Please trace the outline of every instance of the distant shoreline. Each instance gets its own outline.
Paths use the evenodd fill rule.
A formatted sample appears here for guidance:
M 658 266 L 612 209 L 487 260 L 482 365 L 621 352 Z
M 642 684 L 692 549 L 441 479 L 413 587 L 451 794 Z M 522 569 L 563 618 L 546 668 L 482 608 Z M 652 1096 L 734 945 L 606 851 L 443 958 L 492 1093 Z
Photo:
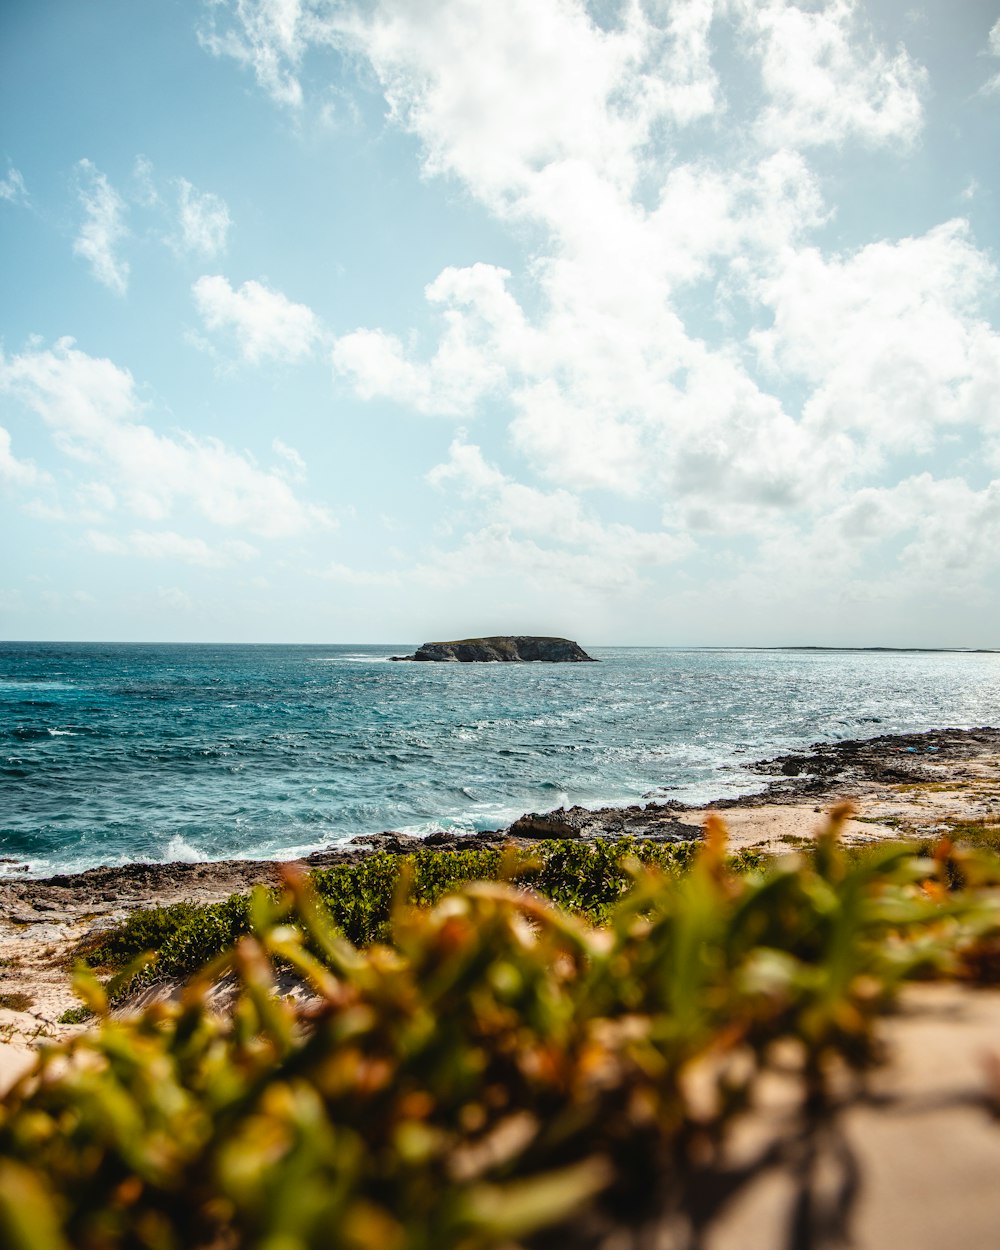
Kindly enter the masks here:
M 677 651 L 744 651 L 775 652 L 793 651 L 814 652 L 927 654 L 1000 654 L 1000 647 L 932 646 L 898 646 L 876 645 L 851 646 L 835 644 L 761 644 L 739 643 L 714 644 L 645 642 L 641 643 L 587 643 L 595 650 L 654 650 Z M 384 649 L 388 651 L 415 648 L 419 645 L 411 641 L 340 642 L 326 641 L 301 642 L 193 640 L 175 640 L 69 639 L 47 638 L 43 639 L 0 639 L 0 646 L 143 647 L 284 648 L 362 647 Z

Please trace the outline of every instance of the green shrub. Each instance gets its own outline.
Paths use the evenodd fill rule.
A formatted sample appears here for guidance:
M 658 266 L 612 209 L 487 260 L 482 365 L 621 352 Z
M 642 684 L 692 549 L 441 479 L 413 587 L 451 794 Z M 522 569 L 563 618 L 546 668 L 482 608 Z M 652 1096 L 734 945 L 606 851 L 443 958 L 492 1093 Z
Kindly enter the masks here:
M 142 952 L 159 950 L 172 935 L 196 919 L 202 910 L 197 904 L 187 901 L 165 906 L 135 909 L 120 923 L 100 933 L 80 950 L 92 966 L 121 966 Z
M 598 923 L 631 883 L 627 864 L 634 861 L 669 872 L 682 871 L 693 859 L 698 843 L 662 844 L 635 839 L 593 842 L 547 841 L 530 850 L 479 848 L 449 852 L 422 851 L 402 856 L 379 852 L 354 863 L 313 872 L 313 888 L 340 932 L 357 946 L 390 941 L 390 918 L 394 901 L 403 882 L 406 902 L 429 907 L 458 886 L 469 881 L 515 879 L 571 911 Z M 156 952 L 156 962 L 144 973 L 144 980 L 191 972 L 250 932 L 249 895 L 234 895 L 223 902 L 204 906 L 188 902 L 137 911 L 79 951 L 92 967 L 120 968 L 144 951 Z M 758 866 L 754 858 L 738 861 L 740 871 Z

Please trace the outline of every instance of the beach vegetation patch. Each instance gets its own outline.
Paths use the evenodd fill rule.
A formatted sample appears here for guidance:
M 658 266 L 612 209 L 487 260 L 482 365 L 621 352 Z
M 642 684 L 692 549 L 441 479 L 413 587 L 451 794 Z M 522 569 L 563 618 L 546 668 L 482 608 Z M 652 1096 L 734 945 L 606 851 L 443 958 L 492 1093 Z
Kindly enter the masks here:
M 525 879 L 467 881 L 428 906 L 408 903 L 419 873 L 413 858 L 369 864 L 369 882 L 392 887 L 388 945 L 348 942 L 316 884 L 290 867 L 282 892 L 259 889 L 245 902 L 250 933 L 194 975 L 176 998 L 118 1017 L 93 973 L 80 969 L 78 990 L 99 1019 L 95 1028 L 45 1051 L 0 1107 L 0 1234 L 12 1250 L 239 1247 L 350 1250 L 576 1250 L 600 1244 L 704 1244 L 718 1210 L 795 1150 L 804 1174 L 789 1189 L 789 1221 L 802 1245 L 832 1244 L 820 1226 L 826 1206 L 802 1200 L 832 1165 L 822 1143 L 848 1149 L 831 1129 L 836 1087 L 879 1060 L 877 1019 L 903 981 L 918 975 L 974 977 L 1000 930 L 1000 859 L 942 842 L 927 856 L 901 845 L 855 860 L 839 847 L 840 811 L 808 855 L 784 855 L 753 871 L 734 871 L 725 854 L 723 822 L 711 817 L 705 839 L 680 872 L 600 851 L 578 912 L 542 897 Z M 799 1094 L 773 1126 L 783 1136 L 730 1168 L 723 1146 L 764 1080 L 779 1068 Z M 211 987 L 225 973 L 237 992 L 228 1014 L 212 1007 Z M 278 969 L 292 969 L 308 994 L 289 997 L 278 990 Z M 598 928 L 583 916 L 617 890 Z M 837 1218 L 846 1220 L 855 1184 L 838 1195 Z M 568 878 L 574 860 L 553 858 L 553 880 Z
M 8 992 L 0 992 L 0 1008 L 18 1012 L 26 1011 L 34 1005 L 35 1000 L 31 995 L 21 991 L 10 991 Z
M 1000 853 L 1000 815 L 976 820 L 963 822 L 953 825 L 950 831 L 950 836 L 961 845 L 978 848 Z
M 634 862 L 668 873 L 684 872 L 695 858 L 697 843 L 663 843 L 627 838 L 589 842 L 545 841 L 529 849 L 474 848 L 451 851 L 422 851 L 404 855 L 376 852 L 354 863 L 314 871 L 311 875 L 315 895 L 340 933 L 357 946 L 390 942 L 393 903 L 401 900 L 416 906 L 430 906 L 467 881 L 515 881 L 594 923 L 602 923 L 608 910 L 631 885 L 630 864 Z M 249 895 L 236 894 L 222 902 L 207 905 L 188 902 L 133 911 L 121 923 L 84 942 L 77 952 L 91 967 L 118 970 L 144 951 L 155 952 L 156 959 L 142 974 L 143 982 L 190 972 L 227 949 L 251 930 Z M 731 861 L 739 872 L 758 868 L 764 860 L 755 852 L 742 852 Z
M 89 1008 L 82 1005 L 78 1005 L 64 1011 L 58 1018 L 58 1023 L 63 1024 L 75 1024 L 84 1023 L 94 1018 L 94 1012 Z

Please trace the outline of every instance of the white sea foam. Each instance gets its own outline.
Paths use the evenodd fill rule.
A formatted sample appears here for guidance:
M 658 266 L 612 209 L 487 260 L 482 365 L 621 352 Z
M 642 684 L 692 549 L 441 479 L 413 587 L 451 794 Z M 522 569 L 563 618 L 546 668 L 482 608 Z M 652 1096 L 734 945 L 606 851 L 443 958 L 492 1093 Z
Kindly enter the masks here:
M 202 862 L 208 857 L 185 839 L 183 835 L 175 834 L 169 839 L 164 856 L 164 862 Z

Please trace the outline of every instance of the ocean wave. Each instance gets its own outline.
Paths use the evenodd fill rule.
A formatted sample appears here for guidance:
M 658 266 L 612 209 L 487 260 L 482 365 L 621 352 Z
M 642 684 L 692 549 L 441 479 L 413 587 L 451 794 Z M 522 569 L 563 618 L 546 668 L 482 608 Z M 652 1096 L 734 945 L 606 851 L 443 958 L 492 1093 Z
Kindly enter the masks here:
M 196 846 L 191 843 L 181 834 L 175 834 L 170 837 L 164 852 L 163 862 L 200 862 L 206 859 L 205 853 Z

